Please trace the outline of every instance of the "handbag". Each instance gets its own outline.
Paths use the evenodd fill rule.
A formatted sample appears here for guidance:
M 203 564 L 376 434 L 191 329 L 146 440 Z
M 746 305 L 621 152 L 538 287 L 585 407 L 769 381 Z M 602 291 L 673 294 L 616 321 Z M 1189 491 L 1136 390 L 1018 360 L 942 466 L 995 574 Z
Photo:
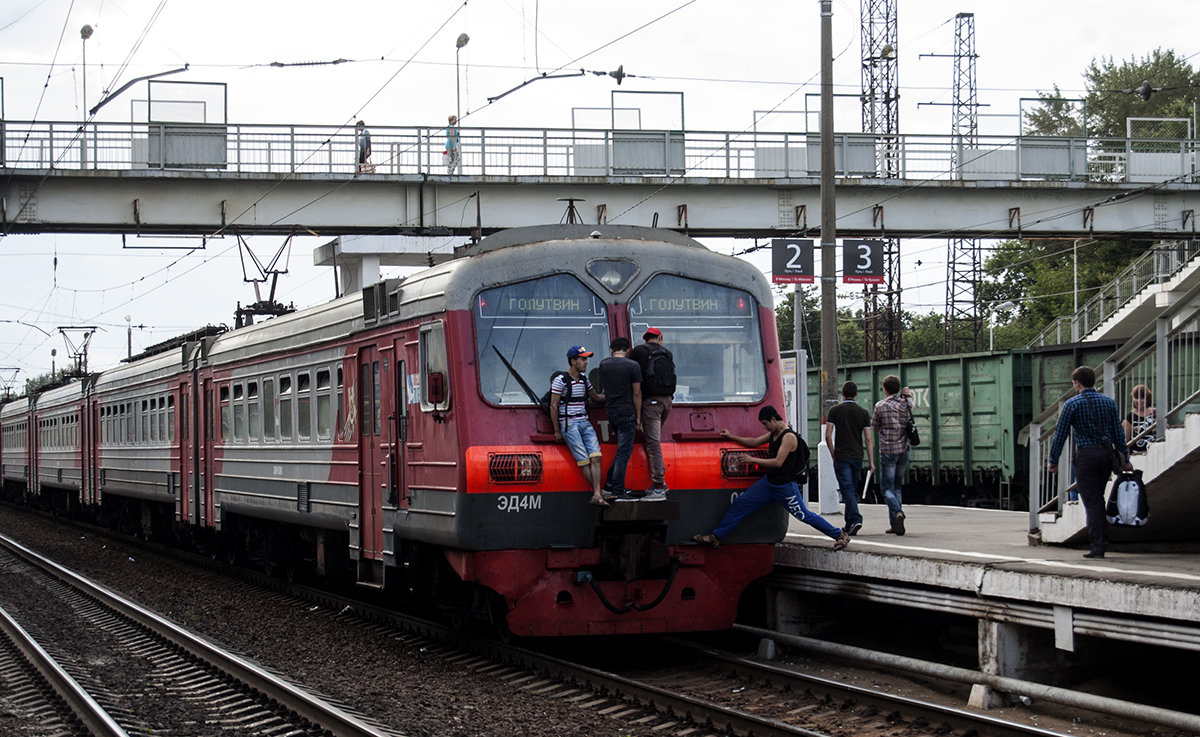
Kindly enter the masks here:
M 920 439 L 918 431 L 916 427 L 914 419 L 910 409 L 908 418 L 904 426 L 904 434 L 910 446 L 918 446 L 920 443 Z

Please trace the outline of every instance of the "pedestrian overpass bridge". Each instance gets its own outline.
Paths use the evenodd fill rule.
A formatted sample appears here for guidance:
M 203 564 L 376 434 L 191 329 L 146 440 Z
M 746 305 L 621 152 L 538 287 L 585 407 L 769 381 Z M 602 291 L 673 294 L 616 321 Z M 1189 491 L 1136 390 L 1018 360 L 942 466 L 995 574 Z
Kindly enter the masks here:
M 818 133 L 482 128 L 461 128 L 461 170 L 448 174 L 443 155 L 445 129 L 422 127 L 372 127 L 372 173 L 357 174 L 352 126 L 141 123 L 134 124 L 0 121 L 0 224 L 5 234 L 62 232 L 193 235 L 309 233 L 324 236 L 355 234 L 463 235 L 526 225 L 569 221 L 653 225 L 682 230 L 694 236 L 818 235 L 821 218 Z M 834 136 L 838 236 L 904 238 L 1005 238 L 1032 237 L 1193 238 L 1200 201 L 1195 140 L 1159 140 L 980 136 L 967 146 L 960 137 L 924 135 L 883 136 L 849 133 Z

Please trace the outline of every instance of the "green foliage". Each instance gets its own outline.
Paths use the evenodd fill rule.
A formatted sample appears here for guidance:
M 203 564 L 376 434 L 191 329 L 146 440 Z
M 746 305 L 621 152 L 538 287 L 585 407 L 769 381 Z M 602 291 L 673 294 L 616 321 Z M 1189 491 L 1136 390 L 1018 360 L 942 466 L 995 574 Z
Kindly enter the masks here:
M 1191 118 L 1200 86 L 1200 73 L 1192 69 L 1188 61 L 1171 50 L 1157 49 L 1141 59 L 1134 58 L 1117 63 L 1111 57 L 1094 59 L 1084 73 L 1087 91 L 1081 110 L 1078 104 L 1064 100 L 1057 84 L 1052 93 L 1040 93 L 1040 106 L 1029 113 L 1025 124 L 1026 132 L 1039 135 L 1086 135 L 1098 137 L 1125 137 L 1127 132 L 1126 118 Z M 1158 131 L 1148 128 L 1136 133 L 1137 137 L 1186 138 L 1186 130 L 1169 127 Z M 1153 89 L 1149 100 L 1143 100 L 1138 88 L 1147 80 Z

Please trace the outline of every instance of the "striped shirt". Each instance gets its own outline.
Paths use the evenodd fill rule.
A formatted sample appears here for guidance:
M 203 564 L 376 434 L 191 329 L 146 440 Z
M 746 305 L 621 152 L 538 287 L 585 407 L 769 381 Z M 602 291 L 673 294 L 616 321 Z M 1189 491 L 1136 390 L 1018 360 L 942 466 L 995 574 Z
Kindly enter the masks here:
M 569 373 L 564 373 L 555 376 L 552 381 L 551 393 L 560 396 L 559 416 L 561 420 L 565 414 L 567 420 L 584 419 L 588 417 L 586 406 L 587 398 L 591 385 L 586 376 L 582 376 L 578 379 L 571 380 L 571 390 L 567 392 L 567 380 L 571 378 Z
M 1075 447 L 1096 446 L 1106 448 L 1111 444 L 1128 458 L 1124 434 L 1115 400 L 1091 388 L 1086 388 L 1065 402 L 1060 412 L 1048 459 L 1050 464 L 1056 465 L 1069 433 L 1074 430 Z
M 897 455 L 909 451 L 909 444 L 904 431 L 905 425 L 911 414 L 911 406 L 908 400 L 899 394 L 893 394 L 878 402 L 875 406 L 871 424 L 880 437 L 879 450 L 881 454 Z

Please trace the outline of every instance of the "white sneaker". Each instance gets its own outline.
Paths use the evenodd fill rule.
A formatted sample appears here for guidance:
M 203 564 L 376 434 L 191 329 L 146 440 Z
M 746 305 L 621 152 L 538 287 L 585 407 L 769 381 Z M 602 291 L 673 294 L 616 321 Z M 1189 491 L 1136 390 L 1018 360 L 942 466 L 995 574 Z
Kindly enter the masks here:
M 663 501 L 667 499 L 667 489 L 663 488 L 663 489 L 652 488 L 646 491 L 645 495 L 642 499 L 642 501 Z

